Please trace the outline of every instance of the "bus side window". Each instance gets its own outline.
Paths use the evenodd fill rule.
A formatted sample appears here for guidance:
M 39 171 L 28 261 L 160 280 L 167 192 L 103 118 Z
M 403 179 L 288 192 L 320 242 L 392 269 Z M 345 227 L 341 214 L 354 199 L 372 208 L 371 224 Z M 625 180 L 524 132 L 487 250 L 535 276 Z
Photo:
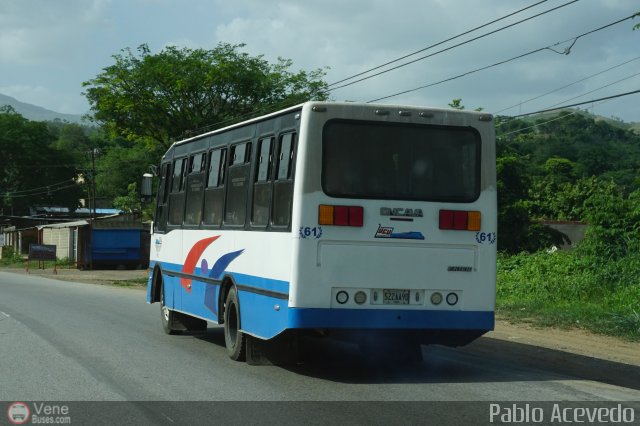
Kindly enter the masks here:
M 169 191 L 169 187 L 171 179 L 171 170 L 170 163 L 166 163 L 161 166 L 160 180 L 158 186 L 157 206 L 154 224 L 155 230 L 160 232 L 164 232 L 166 231 L 168 215 L 167 208 L 167 204 Z
M 220 226 L 222 223 L 224 200 L 224 189 L 226 166 L 227 148 L 211 150 L 208 154 L 208 162 L 209 166 L 205 192 L 203 224 L 214 225 Z
M 230 157 L 230 165 L 228 171 L 228 178 L 227 193 L 225 205 L 225 216 L 224 223 L 228 225 L 244 225 L 246 217 L 248 191 L 251 169 L 250 162 L 251 142 L 242 142 L 231 146 Z
M 258 154 L 256 160 L 256 169 L 253 193 L 251 222 L 253 226 L 260 227 L 265 227 L 268 225 L 272 192 L 272 184 L 270 180 L 273 160 L 273 156 L 272 152 L 275 140 L 275 137 L 267 137 L 258 141 Z
M 184 222 L 185 225 L 200 225 L 202 217 L 202 207 L 204 183 L 204 169 L 203 162 L 206 158 L 205 153 L 193 154 L 189 159 L 189 173 L 186 177 L 186 196 Z
M 276 179 L 274 183 L 273 209 L 272 218 L 272 226 L 283 227 L 290 225 L 293 199 L 293 168 L 294 164 L 296 133 L 288 133 L 280 136 L 278 142 L 278 150 L 277 154 L 278 158 L 277 171 Z
M 294 154 L 293 146 L 295 138 L 295 134 L 293 133 L 281 135 L 279 142 L 279 149 L 278 170 L 277 179 L 279 180 L 290 179 L 291 177 L 293 158 L 293 152 Z
M 186 171 L 187 158 L 180 158 L 182 159 L 175 160 L 173 164 L 173 173 L 171 187 L 171 193 L 169 196 L 169 224 L 176 225 L 181 225 L 184 211 L 184 190 L 186 183 L 185 175 Z
M 230 166 L 233 166 L 250 162 L 251 146 L 251 142 L 246 142 L 238 144 L 231 146 L 231 157 Z
M 172 193 L 179 192 L 181 188 L 182 184 L 182 178 L 184 169 L 184 165 L 185 159 L 174 160 L 173 167 L 173 175 L 171 184 L 171 188 L 170 192 Z
M 201 153 L 191 156 L 189 162 L 189 174 L 198 173 L 204 170 L 205 162 L 205 153 Z

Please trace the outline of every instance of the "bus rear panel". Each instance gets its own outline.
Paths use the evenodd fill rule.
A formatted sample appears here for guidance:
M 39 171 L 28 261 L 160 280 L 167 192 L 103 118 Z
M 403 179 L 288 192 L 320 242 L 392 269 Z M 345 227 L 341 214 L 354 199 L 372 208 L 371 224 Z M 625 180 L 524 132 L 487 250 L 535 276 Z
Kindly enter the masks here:
M 363 106 L 356 108 L 348 104 L 330 104 L 319 107 L 307 106 L 302 113 L 301 138 L 305 143 L 300 149 L 294 208 L 294 226 L 299 231 L 294 243 L 293 273 L 289 304 L 289 327 L 296 328 L 371 330 L 408 330 L 426 342 L 462 344 L 494 328 L 496 256 L 496 204 L 494 139 L 492 118 L 486 114 L 388 106 Z

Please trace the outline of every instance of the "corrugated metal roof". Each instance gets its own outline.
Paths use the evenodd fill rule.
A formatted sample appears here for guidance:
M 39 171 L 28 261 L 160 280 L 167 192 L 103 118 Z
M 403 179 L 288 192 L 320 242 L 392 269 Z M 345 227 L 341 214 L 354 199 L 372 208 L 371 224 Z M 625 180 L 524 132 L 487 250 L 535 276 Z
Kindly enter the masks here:
M 84 226 L 89 224 L 89 222 L 85 220 L 84 220 L 79 221 L 67 222 L 51 224 L 36 226 L 40 230 L 44 228 L 60 228 L 71 227 Z

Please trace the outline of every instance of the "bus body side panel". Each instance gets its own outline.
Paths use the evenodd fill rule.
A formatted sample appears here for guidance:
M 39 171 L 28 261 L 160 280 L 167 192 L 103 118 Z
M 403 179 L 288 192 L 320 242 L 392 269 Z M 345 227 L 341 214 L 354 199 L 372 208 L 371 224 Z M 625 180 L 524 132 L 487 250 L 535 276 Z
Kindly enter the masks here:
M 233 280 L 239 292 L 239 302 L 241 323 L 240 327 L 243 332 L 264 339 L 272 338 L 285 330 L 287 326 L 288 310 L 291 275 L 292 237 L 291 232 L 236 232 L 235 236 L 235 250 L 243 250 L 242 254 L 228 267 L 228 274 Z
M 150 280 L 151 280 L 155 266 L 159 265 L 163 273 L 163 283 L 165 298 L 165 305 L 171 309 L 180 309 L 179 295 L 179 291 L 176 286 L 176 279 L 168 274 L 179 269 L 176 265 L 182 257 L 182 235 L 181 231 L 171 231 L 165 234 L 152 234 L 151 238 L 150 259 Z M 151 300 L 150 288 L 147 301 Z M 151 285 L 151 281 L 149 281 L 149 288 Z
M 181 300 L 180 304 L 166 304 L 171 308 L 189 315 L 219 323 L 218 307 L 222 280 L 230 278 L 238 290 L 241 319 L 241 330 L 248 334 L 265 339 L 269 339 L 284 331 L 287 326 L 292 238 L 290 232 L 257 232 L 214 230 L 183 230 L 184 247 L 182 259 L 178 261 L 168 256 L 161 261 L 156 258 L 154 264 L 159 263 L 164 271 L 163 276 L 167 290 L 176 295 L 176 300 Z

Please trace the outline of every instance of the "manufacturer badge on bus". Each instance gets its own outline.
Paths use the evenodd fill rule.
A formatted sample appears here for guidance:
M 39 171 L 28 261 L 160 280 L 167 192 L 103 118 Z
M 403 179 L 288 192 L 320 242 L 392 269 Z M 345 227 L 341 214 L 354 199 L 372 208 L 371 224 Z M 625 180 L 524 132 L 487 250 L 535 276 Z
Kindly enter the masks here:
M 411 217 L 423 217 L 423 213 L 422 209 L 401 208 L 397 208 L 381 207 L 380 210 L 380 215 L 385 216 L 390 216 Z

